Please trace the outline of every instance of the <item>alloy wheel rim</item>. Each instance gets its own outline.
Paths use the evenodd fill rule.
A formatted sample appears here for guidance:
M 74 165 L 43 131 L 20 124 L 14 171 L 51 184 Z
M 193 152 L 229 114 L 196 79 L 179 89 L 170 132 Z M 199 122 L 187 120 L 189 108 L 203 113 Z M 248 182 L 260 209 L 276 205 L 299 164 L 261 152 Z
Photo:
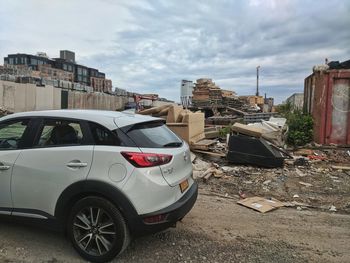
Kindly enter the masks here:
M 116 241 L 116 227 L 110 215 L 106 211 L 101 208 L 97 207 L 87 207 L 78 212 L 75 217 L 73 223 L 73 232 L 75 241 L 82 250 L 90 255 L 95 256 L 101 256 L 107 253 L 111 250 L 113 246 Z

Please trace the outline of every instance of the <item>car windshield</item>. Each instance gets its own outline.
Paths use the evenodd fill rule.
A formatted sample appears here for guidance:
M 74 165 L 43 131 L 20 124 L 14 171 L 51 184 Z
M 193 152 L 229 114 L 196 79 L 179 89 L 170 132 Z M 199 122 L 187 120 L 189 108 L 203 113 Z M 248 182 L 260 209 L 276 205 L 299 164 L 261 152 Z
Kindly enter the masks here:
M 152 123 L 146 123 L 138 124 L 132 127 L 127 133 L 127 134 L 135 143 L 138 147 L 151 148 L 179 147 L 182 146 L 182 140 L 177 137 L 166 125 L 160 122 L 154 122 Z

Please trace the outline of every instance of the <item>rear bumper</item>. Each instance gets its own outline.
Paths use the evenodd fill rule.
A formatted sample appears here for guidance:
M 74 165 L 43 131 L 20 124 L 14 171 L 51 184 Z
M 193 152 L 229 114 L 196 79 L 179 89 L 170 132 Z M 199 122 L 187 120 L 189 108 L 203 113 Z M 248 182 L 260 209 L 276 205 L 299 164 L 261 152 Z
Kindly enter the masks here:
M 170 206 L 160 210 L 151 213 L 140 215 L 129 222 L 129 227 L 130 231 L 133 236 L 140 236 L 155 233 L 166 229 L 173 226 L 176 222 L 180 220 L 191 210 L 195 203 L 197 199 L 198 191 L 198 186 L 196 182 L 194 182 L 189 190 L 175 203 Z M 158 223 L 145 223 L 143 219 L 160 215 L 164 215 L 164 220 Z

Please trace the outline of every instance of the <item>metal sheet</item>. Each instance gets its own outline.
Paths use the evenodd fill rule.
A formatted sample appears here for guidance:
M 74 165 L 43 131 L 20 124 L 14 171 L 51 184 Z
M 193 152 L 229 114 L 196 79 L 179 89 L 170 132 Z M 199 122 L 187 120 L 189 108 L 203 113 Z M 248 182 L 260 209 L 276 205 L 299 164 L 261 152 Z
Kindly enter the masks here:
M 314 120 L 314 138 L 315 142 L 323 144 L 331 144 L 350 145 L 350 70 L 326 70 L 328 71 L 316 72 L 305 79 L 304 94 L 304 102 L 306 111 L 311 114 Z

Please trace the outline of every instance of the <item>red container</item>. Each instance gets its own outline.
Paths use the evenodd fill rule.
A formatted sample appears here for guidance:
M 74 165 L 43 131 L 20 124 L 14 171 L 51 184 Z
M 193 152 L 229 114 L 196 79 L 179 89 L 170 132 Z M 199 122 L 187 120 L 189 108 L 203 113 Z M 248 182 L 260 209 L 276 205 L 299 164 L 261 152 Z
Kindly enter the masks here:
M 314 141 L 321 144 L 327 144 L 350 145 L 350 70 L 346 69 L 347 70 L 335 70 L 317 71 L 305 79 L 304 88 L 304 107 L 308 113 L 312 114 L 314 121 Z

